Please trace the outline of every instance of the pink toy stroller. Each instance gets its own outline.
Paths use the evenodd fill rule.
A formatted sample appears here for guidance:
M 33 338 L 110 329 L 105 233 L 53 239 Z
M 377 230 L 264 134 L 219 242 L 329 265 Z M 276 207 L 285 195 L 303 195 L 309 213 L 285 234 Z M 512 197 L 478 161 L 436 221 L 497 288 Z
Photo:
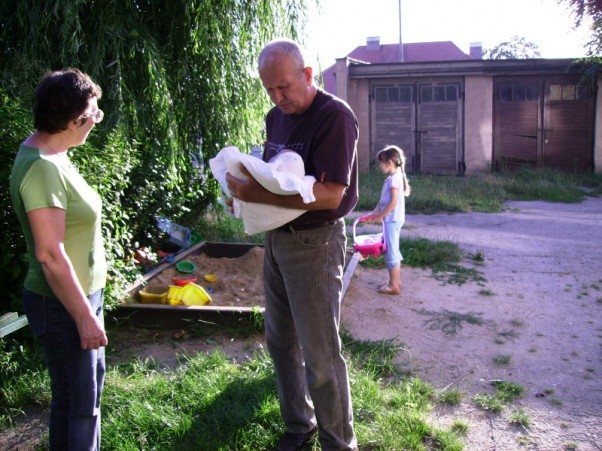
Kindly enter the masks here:
M 378 257 L 382 252 L 386 251 L 386 244 L 384 241 L 383 233 L 356 236 L 356 226 L 358 222 L 367 220 L 367 216 L 361 216 L 356 218 L 353 224 L 353 249 L 361 254 L 363 258 L 367 258 L 369 256 Z

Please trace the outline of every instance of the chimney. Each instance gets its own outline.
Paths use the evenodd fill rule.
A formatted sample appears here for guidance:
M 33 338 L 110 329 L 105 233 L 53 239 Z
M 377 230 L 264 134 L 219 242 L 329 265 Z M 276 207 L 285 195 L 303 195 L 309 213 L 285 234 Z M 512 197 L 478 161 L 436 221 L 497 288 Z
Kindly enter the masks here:
M 471 42 L 469 46 L 470 57 L 473 59 L 482 59 L 483 57 L 483 52 L 482 43 L 480 42 Z
M 372 51 L 376 51 L 380 50 L 380 37 L 378 36 L 372 37 L 367 37 L 367 50 Z

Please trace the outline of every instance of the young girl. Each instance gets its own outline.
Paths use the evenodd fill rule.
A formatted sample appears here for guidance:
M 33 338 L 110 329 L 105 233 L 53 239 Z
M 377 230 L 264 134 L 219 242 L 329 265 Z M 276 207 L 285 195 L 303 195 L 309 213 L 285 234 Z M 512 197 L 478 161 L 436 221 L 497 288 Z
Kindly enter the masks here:
M 399 243 L 400 230 L 405 220 L 405 197 L 410 195 L 410 186 L 405 173 L 405 156 L 401 148 L 393 145 L 388 145 L 376 155 L 380 169 L 383 173 L 388 175 L 384 183 L 379 203 L 374 210 L 368 217 L 371 221 L 384 222 L 384 237 L 387 249 L 384 255 L 385 263 L 389 272 L 389 283 L 379 287 L 377 291 L 382 294 L 397 295 L 401 292 L 400 263 L 403 259 L 400 252 Z

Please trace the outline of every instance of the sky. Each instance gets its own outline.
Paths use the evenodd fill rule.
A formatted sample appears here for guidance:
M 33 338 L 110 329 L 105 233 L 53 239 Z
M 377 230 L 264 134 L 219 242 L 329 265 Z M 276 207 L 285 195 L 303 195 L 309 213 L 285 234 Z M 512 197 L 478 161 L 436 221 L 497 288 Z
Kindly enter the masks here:
M 320 0 L 322 5 L 319 11 L 312 7 L 305 45 L 310 62 L 324 69 L 335 63 L 335 58 L 344 57 L 358 46 L 365 45 L 367 36 L 380 36 L 382 44 L 398 43 L 400 35 L 399 28 L 399 6 L 401 1 L 401 35 L 403 43 L 442 41 L 453 41 L 464 53 L 469 53 L 470 43 L 480 42 L 485 50 L 518 35 L 537 45 L 543 58 L 569 58 L 585 56 L 586 52 L 584 45 L 587 41 L 590 21 L 586 21 L 579 28 L 575 29 L 573 13 L 566 5 L 566 0 L 559 4 L 558 0 Z

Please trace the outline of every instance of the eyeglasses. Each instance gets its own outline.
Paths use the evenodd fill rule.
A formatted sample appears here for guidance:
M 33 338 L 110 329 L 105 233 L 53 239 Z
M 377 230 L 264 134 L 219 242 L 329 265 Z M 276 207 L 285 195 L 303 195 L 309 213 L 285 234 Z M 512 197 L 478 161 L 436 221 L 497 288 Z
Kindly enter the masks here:
M 103 120 L 104 116 L 104 112 L 100 109 L 98 109 L 95 113 L 87 114 L 82 114 L 79 118 L 78 116 L 78 120 L 91 118 L 95 124 L 99 123 Z

